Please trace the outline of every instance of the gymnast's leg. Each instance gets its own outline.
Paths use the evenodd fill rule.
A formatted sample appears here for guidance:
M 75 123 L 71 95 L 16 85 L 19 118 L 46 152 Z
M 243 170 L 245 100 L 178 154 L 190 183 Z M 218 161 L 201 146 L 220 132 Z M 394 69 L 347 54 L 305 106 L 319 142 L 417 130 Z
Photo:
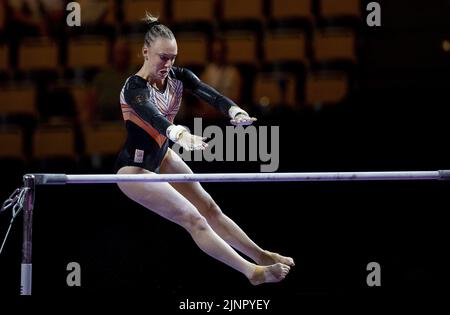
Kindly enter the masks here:
M 174 188 L 190 201 L 207 220 L 209 224 L 217 234 L 229 244 L 252 259 L 257 263 L 261 265 L 270 265 L 279 262 L 291 266 L 295 265 L 293 259 L 289 257 L 285 257 L 262 249 L 249 238 L 246 234 L 235 222 L 225 215 L 207 192 L 203 188 L 199 182 L 188 182 L 186 183 L 170 183 Z M 160 169 L 161 173 L 177 173 L 192 174 L 192 170 L 188 166 L 173 150 L 169 149 L 161 165 Z
M 258 284 L 266 282 L 277 282 L 282 280 L 287 275 L 290 267 L 281 263 L 277 263 L 270 266 L 258 266 L 249 262 L 243 258 L 222 239 L 215 233 L 206 220 L 199 212 L 192 203 L 172 187 L 169 183 L 137 182 L 129 182 L 127 183 L 118 183 L 119 188 L 131 199 L 167 219 L 180 225 L 186 229 L 200 248 L 209 255 L 228 265 L 244 274 L 248 278 L 252 284 Z M 147 174 L 152 173 L 147 170 L 138 167 L 130 166 L 124 166 L 118 172 L 118 174 Z

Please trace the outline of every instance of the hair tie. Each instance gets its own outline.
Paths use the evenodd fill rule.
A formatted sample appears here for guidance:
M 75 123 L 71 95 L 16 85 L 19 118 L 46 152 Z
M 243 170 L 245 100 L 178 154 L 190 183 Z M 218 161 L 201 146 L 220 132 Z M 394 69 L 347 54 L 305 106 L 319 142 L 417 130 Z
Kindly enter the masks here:
M 157 25 L 158 25 L 162 24 L 157 20 L 149 23 L 148 24 L 148 28 L 149 30 L 153 27 Z

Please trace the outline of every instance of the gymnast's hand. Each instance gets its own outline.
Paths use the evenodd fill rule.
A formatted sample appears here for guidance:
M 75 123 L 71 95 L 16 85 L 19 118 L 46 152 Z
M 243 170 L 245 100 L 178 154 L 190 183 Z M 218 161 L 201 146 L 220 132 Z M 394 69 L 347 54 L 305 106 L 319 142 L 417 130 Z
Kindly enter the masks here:
M 252 117 L 251 117 L 245 112 L 239 112 L 234 118 L 230 120 L 231 124 L 235 125 L 236 126 L 244 126 L 251 125 L 254 121 L 258 120 L 256 118 Z
M 200 137 L 192 134 L 184 127 L 180 125 L 172 125 L 167 128 L 166 133 L 167 137 L 171 140 L 184 148 L 184 149 L 189 151 L 194 150 L 204 150 L 209 145 L 202 140 L 206 140 L 206 137 Z
M 186 130 L 182 131 L 175 142 L 184 148 L 184 149 L 189 151 L 194 150 L 203 150 L 208 147 L 208 144 L 203 141 L 207 139 L 207 138 L 191 134 Z

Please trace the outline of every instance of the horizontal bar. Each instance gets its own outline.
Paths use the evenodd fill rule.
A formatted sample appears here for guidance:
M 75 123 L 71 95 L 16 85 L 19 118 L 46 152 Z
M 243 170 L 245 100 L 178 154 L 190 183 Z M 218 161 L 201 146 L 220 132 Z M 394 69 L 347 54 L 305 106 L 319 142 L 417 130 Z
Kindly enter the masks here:
M 399 171 L 377 172 L 326 172 L 304 173 L 258 173 L 198 174 L 96 174 L 88 175 L 44 174 L 30 174 L 35 176 L 37 185 L 78 184 L 100 184 L 126 182 L 287 182 L 310 181 L 401 181 L 412 180 L 450 180 L 450 170 L 439 170 L 437 171 Z

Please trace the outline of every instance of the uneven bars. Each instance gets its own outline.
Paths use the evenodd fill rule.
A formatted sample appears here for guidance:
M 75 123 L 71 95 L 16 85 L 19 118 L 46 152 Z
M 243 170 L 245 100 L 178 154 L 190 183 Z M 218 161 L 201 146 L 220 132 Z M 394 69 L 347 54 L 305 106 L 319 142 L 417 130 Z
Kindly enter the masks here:
M 307 173 L 239 173 L 217 174 L 144 174 L 129 175 L 123 174 L 119 175 L 115 174 L 72 175 L 60 174 L 27 174 L 23 176 L 24 185 L 21 189 L 25 189 L 25 201 L 23 207 L 24 218 L 23 223 L 22 261 L 21 268 L 21 289 L 20 291 L 22 295 L 31 295 L 32 289 L 32 219 L 34 205 L 35 191 L 35 185 L 42 185 L 85 184 L 99 184 L 125 182 L 286 182 L 309 181 L 371 181 L 394 180 L 450 180 L 450 170 L 439 170 L 435 171 L 401 171 L 379 172 L 329 172 Z
M 211 173 L 195 174 L 91 174 L 78 175 L 56 174 L 27 174 L 34 176 L 36 185 L 52 185 L 75 184 L 100 184 L 124 182 L 287 182 L 310 181 L 395 181 L 418 180 L 450 180 L 450 170 L 437 170 L 435 171 L 400 171 L 366 172 L 321 172 L 299 173 L 247 173 L 209 174 Z

